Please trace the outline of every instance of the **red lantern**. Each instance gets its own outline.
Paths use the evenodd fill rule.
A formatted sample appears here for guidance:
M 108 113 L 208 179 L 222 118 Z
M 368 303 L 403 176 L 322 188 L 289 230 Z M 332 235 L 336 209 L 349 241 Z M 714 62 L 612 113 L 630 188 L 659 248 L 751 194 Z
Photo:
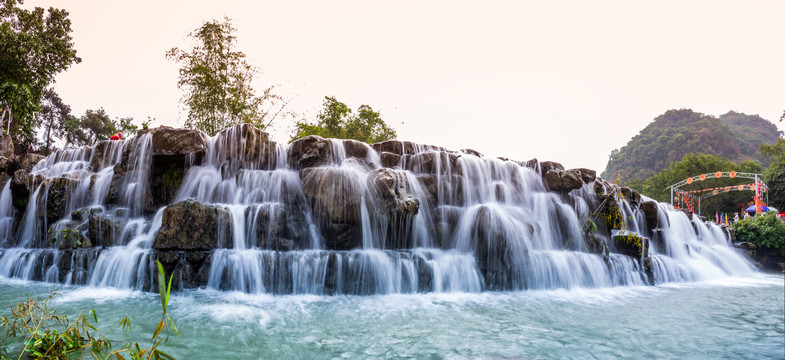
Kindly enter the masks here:
M 687 184 L 691 184 L 693 182 L 693 178 L 689 178 L 686 180 Z
M 701 174 L 699 177 L 700 181 L 704 181 L 706 179 L 706 175 L 705 174 Z
M 736 177 L 736 173 L 735 171 L 731 171 L 729 175 L 730 178 L 734 178 Z
M 722 176 L 722 172 L 718 171 L 715 174 L 715 178 L 721 178 Z

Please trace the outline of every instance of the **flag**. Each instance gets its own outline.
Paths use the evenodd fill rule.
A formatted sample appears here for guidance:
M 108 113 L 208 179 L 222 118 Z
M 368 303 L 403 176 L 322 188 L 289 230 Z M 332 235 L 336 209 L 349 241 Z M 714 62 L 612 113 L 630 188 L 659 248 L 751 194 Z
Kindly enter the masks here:
M 718 212 L 715 212 L 715 223 L 719 224 L 720 222 L 719 216 Z

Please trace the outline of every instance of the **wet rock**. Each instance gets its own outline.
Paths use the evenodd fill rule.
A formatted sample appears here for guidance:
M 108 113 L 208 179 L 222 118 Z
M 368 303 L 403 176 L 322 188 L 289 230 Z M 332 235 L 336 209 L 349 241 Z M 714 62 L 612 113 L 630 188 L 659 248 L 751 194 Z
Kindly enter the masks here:
M 13 174 L 14 167 L 14 163 L 11 159 L 4 156 L 0 156 L 0 173 L 6 174 L 5 173 Z
M 286 208 L 281 204 L 276 204 L 268 203 L 249 210 L 254 212 L 252 216 L 245 215 L 249 218 L 255 219 L 253 226 L 255 237 L 253 245 L 266 250 L 287 251 L 310 248 L 311 244 L 308 229 L 309 225 L 305 216 L 301 210 L 293 207 Z
M 324 230 L 326 248 L 330 250 L 349 250 L 362 247 L 361 227 L 355 223 L 341 223 L 329 222 Z
M 549 170 L 543 174 L 543 180 L 549 190 L 554 191 L 569 192 L 573 190 L 581 188 L 583 184 L 582 176 L 580 171 L 575 169 L 570 170 Z
M 66 209 L 69 196 L 73 195 L 76 188 L 79 184 L 79 180 L 64 176 L 58 176 L 58 177 L 47 179 L 44 181 L 43 185 L 46 190 L 45 194 L 38 195 L 46 197 L 46 216 L 49 222 L 52 223 L 62 218 L 66 215 Z
M 19 158 L 19 164 L 18 168 L 21 169 L 26 170 L 28 173 L 32 171 L 33 167 L 39 162 L 45 158 L 43 155 L 29 153 L 24 155 Z
M 625 199 L 631 204 L 635 206 L 639 204 L 641 199 L 640 193 L 636 190 L 632 189 L 628 187 L 621 187 L 621 192 Z
M 401 155 L 396 154 L 389 152 L 382 152 L 380 155 L 381 163 L 383 167 L 389 167 L 387 168 L 396 167 L 400 164 Z
M 172 289 L 191 289 L 206 286 L 208 282 L 211 263 L 211 251 L 159 251 L 154 254 L 155 260 L 160 261 L 167 274 L 175 274 L 172 278 Z
M 137 134 L 138 138 L 147 133 L 152 133 L 152 156 L 165 156 L 176 155 L 193 154 L 201 157 L 206 152 L 208 139 L 206 135 L 201 131 L 178 128 L 174 128 L 166 126 L 162 126 L 141 131 Z
M 566 170 L 559 172 L 562 179 L 562 191 L 568 192 L 577 189 L 581 188 L 583 185 L 583 181 L 582 174 L 579 170 L 576 169 Z
M 34 184 L 34 177 L 30 176 L 26 170 L 21 169 L 16 171 L 11 179 L 10 189 L 12 194 L 13 204 L 14 207 L 21 212 L 24 212 L 28 204 L 31 191 L 36 184 Z
M 108 166 L 112 165 L 116 160 L 116 156 L 118 155 L 122 156 L 122 153 L 125 143 L 124 141 L 104 140 L 106 141 L 100 141 L 93 147 L 90 159 L 90 168 L 95 172 L 97 172 Z
M 483 154 L 475 150 L 466 148 L 468 149 L 461 149 L 460 151 L 466 154 L 472 155 L 478 157 L 483 157 Z
M 2 134 L 0 137 L 0 156 L 10 159 L 14 156 L 14 147 L 11 136 L 8 134 Z
M 659 228 L 658 207 L 657 203 L 653 201 L 645 201 L 640 204 L 640 208 L 643 212 L 645 216 L 646 222 L 648 229 L 652 229 Z
M 290 144 L 288 152 L 290 165 L 292 168 L 298 170 L 332 163 L 333 152 L 330 141 L 319 136 L 311 135 L 294 141 Z
M 552 170 L 565 170 L 564 166 L 557 162 L 549 161 L 544 161 L 539 163 L 542 175 Z
M 56 240 L 59 244 L 58 248 L 61 250 L 69 249 L 88 248 L 92 248 L 93 246 L 92 242 L 80 231 L 71 228 L 67 228 L 57 234 Z
M 361 181 L 365 182 L 365 177 L 352 170 L 332 167 L 322 167 L 318 168 L 307 168 L 301 171 L 301 177 L 303 184 L 303 192 L 310 203 L 315 215 L 319 218 L 336 223 L 355 223 L 359 221 L 360 211 L 361 192 L 364 187 Z
M 100 209 L 94 208 L 88 210 L 88 236 L 95 245 L 106 247 L 123 245 L 122 234 L 125 226 L 128 221 L 127 217 L 115 214 L 100 211 Z
M 559 171 L 548 170 L 550 171 L 545 172 L 543 176 L 543 180 L 547 188 L 552 191 L 560 191 L 563 186 L 561 177 Z
M 153 242 L 153 248 L 157 250 L 182 250 L 191 251 L 210 250 L 223 247 L 228 248 L 233 247 L 231 232 L 231 216 L 228 211 L 218 206 L 201 203 L 193 200 L 185 200 L 169 206 L 163 211 L 162 225 Z
M 375 190 L 375 196 L 382 208 L 386 210 L 388 214 L 395 214 L 399 215 L 412 214 L 417 214 L 419 207 L 419 201 L 411 195 L 411 188 L 404 173 L 387 168 L 383 168 L 371 172 L 368 177 L 368 187 Z
M 581 173 L 581 177 L 584 183 L 589 183 L 596 180 L 596 171 L 594 170 L 589 169 L 585 168 L 578 168 L 577 170 Z
M 633 233 L 627 233 L 618 235 L 612 237 L 614 250 L 618 253 L 633 257 L 640 260 L 643 257 L 648 257 L 649 239 L 645 238 Z
M 411 155 L 406 161 L 406 169 L 419 174 L 447 174 L 455 172 L 460 173 L 452 158 L 457 159 L 458 155 L 453 154 L 451 159 L 451 154 L 445 152 L 427 151 Z
M 225 167 L 227 167 L 232 174 L 241 168 L 259 170 L 266 170 L 275 168 L 277 166 L 275 153 L 277 144 L 269 139 L 269 135 L 265 132 L 249 124 L 239 124 L 226 129 L 217 134 L 215 143 L 216 148 L 224 151 L 220 155 L 226 162 Z
M 352 157 L 363 160 L 367 158 L 368 152 L 373 150 L 370 146 L 364 143 L 359 141 L 346 139 L 342 141 L 347 157 Z
M 387 152 L 392 153 L 398 155 L 410 154 L 410 155 L 415 153 L 415 147 L 413 143 L 407 141 L 393 140 L 389 140 L 382 142 L 373 144 L 372 146 L 378 153 Z

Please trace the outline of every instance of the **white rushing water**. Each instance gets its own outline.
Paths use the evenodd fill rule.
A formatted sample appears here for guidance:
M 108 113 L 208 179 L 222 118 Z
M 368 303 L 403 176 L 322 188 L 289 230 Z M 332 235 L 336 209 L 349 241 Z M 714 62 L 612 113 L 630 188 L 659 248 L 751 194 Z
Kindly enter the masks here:
M 210 266 L 204 273 L 187 275 L 181 267 L 177 276 L 182 285 L 186 276 L 200 277 L 204 288 L 258 294 L 380 294 L 434 292 L 467 293 L 497 290 L 597 288 L 714 280 L 730 276 L 750 276 L 755 272 L 749 262 L 731 247 L 722 228 L 687 216 L 665 204 L 659 204 L 660 228 L 648 229 L 643 212 L 620 196 L 615 196 L 625 225 L 624 231 L 650 237 L 651 280 L 639 259 L 617 252 L 609 231 L 586 238 L 584 223 L 600 202 L 592 181 L 566 194 L 546 190 L 538 162 L 531 168 L 517 162 L 401 142 L 398 163 L 382 166 L 384 155 L 367 145 L 329 139 L 318 167 L 295 167 L 294 146 L 254 140 L 241 125 L 210 138 L 200 162 L 194 154 L 185 157 L 183 168 L 188 168 L 174 195 L 174 202 L 190 200 L 205 204 L 229 218 L 215 251 L 186 255 Z M 137 290 L 152 289 L 155 259 L 163 255 L 152 248 L 161 227 L 166 207 L 152 208 L 151 169 L 155 152 L 152 132 L 127 141 L 105 142 L 95 147 L 55 152 L 35 166 L 28 176 L 30 197 L 21 215 L 14 206 L 9 180 L 0 194 L 0 277 Z M 607 252 L 590 247 L 591 241 L 599 241 Z M 397 210 L 415 203 L 417 211 Z

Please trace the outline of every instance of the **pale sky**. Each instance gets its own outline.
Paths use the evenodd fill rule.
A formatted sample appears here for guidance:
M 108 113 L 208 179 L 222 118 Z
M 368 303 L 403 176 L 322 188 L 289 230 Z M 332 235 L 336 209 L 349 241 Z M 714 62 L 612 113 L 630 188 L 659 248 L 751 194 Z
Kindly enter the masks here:
M 59 7 L 70 11 L 75 47 L 83 62 L 58 75 L 54 88 L 78 116 L 88 109 L 103 107 L 113 117 L 133 116 L 137 124 L 151 116 L 157 119 L 152 125 L 182 126 L 186 116 L 176 86 L 178 65 L 165 59 L 165 52 L 173 47 L 189 48 L 188 33 L 208 20 L 230 17 L 237 29 L 238 48 L 264 71 L 257 81 L 257 91 L 278 83 L 279 93 L 292 100 L 288 108 L 314 119 L 325 95 L 334 96 L 354 109 L 363 103 L 372 106 L 399 133 L 397 138 L 454 149 L 471 148 L 485 154 L 520 160 L 535 158 L 560 162 L 568 168 L 585 167 L 603 171 L 611 151 L 621 146 L 667 109 L 686 108 L 717 116 L 730 110 L 759 115 L 785 129 L 779 119 L 785 107 L 785 1 L 512 1 L 508 2 L 410 1 L 185 1 L 27 0 L 24 7 Z M 288 142 L 290 123 L 277 122 L 271 136 L 278 142 Z

